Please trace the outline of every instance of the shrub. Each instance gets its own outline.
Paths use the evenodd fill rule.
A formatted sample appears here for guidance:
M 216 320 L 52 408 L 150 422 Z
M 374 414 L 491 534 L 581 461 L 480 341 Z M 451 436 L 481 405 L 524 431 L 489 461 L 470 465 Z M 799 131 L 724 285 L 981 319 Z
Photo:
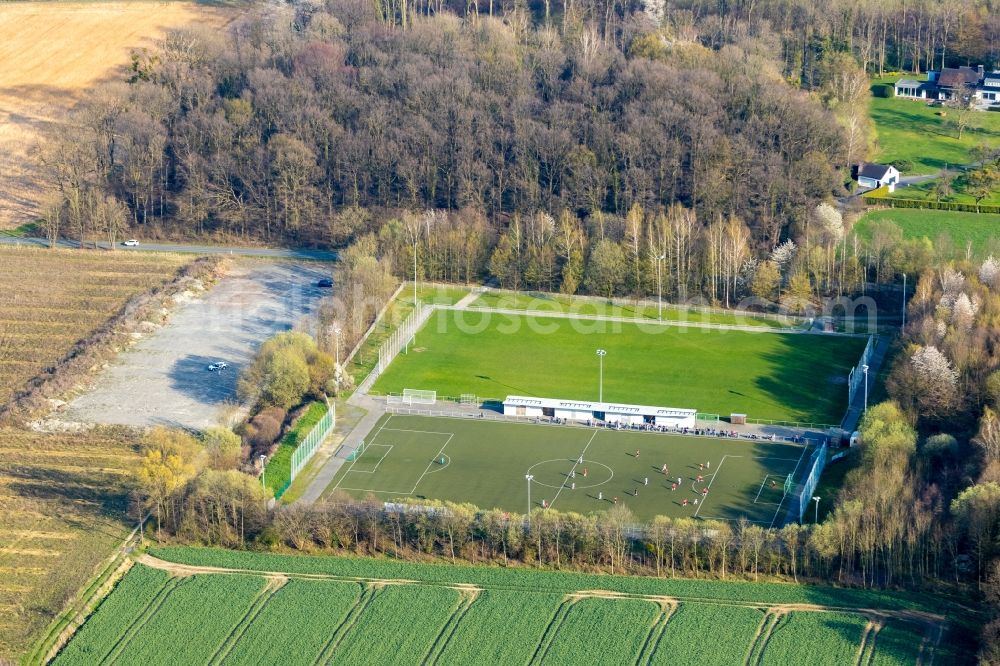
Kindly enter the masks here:
M 881 98 L 891 98 L 895 96 L 895 89 L 893 85 L 884 83 L 876 83 L 870 88 L 873 96 Z
M 255 455 L 267 454 L 274 443 L 280 435 L 283 420 L 276 419 L 275 414 L 282 410 L 272 410 L 268 409 L 252 418 L 246 429 L 247 439 L 253 450 Z
M 953 458 L 958 452 L 958 443 L 955 437 L 946 433 L 939 433 L 926 438 L 921 452 L 926 458 L 939 463 L 949 458 Z
M 295 331 L 278 334 L 264 343 L 253 362 L 240 376 L 239 393 L 244 400 L 257 400 L 263 407 L 276 406 L 287 409 L 299 403 L 308 395 L 319 397 L 334 371 L 334 363 L 329 355 L 319 350 L 314 340 L 307 334 Z
M 241 459 L 241 441 L 239 436 L 228 428 L 214 427 L 206 430 L 202 438 L 210 467 L 217 470 L 236 469 Z
M 893 208 L 943 210 L 950 211 L 980 213 L 1000 213 L 1000 205 L 992 204 L 982 204 L 978 207 L 974 204 L 943 201 L 890 198 L 878 195 L 878 191 L 874 191 L 862 197 L 865 204 L 883 206 Z
M 304 359 L 292 350 L 287 349 L 276 352 L 268 358 L 264 365 L 264 382 L 261 392 L 260 399 L 263 404 L 287 409 L 299 403 L 310 388 L 310 377 L 309 368 Z

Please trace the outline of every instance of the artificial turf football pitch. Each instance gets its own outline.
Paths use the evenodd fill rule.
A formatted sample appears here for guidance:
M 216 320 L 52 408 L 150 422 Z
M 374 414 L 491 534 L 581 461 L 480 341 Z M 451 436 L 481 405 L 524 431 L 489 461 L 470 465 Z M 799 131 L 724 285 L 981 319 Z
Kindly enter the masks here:
M 735 520 L 743 517 L 764 526 L 783 524 L 793 498 L 784 496 L 783 485 L 788 473 L 798 482 L 809 461 L 811 448 L 793 443 L 594 428 L 578 426 L 508 422 L 479 419 L 388 414 L 381 419 L 366 439 L 363 452 L 341 468 L 327 492 L 344 491 L 358 498 L 373 495 L 380 501 L 432 499 L 474 504 L 483 509 L 497 508 L 522 514 L 529 508 L 527 474 L 531 474 L 531 509 L 549 506 L 557 510 L 589 513 L 612 508 L 615 498 L 630 509 L 638 520 L 648 520 L 657 515 Z
M 864 349 L 865 337 L 744 331 L 608 321 L 441 310 L 433 314 L 406 353 L 397 356 L 373 386 L 373 393 L 399 393 L 407 389 L 436 390 L 439 397 L 473 394 L 482 399 L 500 399 L 512 395 L 581 400 L 598 400 L 599 369 L 596 349 L 606 349 L 603 368 L 603 397 L 605 401 L 695 409 L 700 412 L 720 414 L 743 413 L 755 419 L 826 424 L 840 424 L 847 406 L 847 376 Z

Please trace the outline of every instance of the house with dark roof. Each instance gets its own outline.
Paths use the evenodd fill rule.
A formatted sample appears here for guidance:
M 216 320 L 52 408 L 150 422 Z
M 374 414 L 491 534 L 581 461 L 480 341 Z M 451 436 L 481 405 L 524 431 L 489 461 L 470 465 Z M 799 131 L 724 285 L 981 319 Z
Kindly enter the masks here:
M 898 97 L 939 101 L 945 101 L 959 97 L 968 101 L 978 108 L 986 109 L 994 105 L 1000 105 L 1000 71 L 986 73 L 982 65 L 975 67 L 962 66 L 957 68 L 945 68 L 929 71 L 927 80 L 901 79 L 894 84 L 895 94 Z
M 893 165 L 883 165 L 871 163 L 865 163 L 858 166 L 856 180 L 861 187 L 869 189 L 875 189 L 884 186 L 888 188 L 888 191 L 893 192 L 900 178 L 900 173 Z

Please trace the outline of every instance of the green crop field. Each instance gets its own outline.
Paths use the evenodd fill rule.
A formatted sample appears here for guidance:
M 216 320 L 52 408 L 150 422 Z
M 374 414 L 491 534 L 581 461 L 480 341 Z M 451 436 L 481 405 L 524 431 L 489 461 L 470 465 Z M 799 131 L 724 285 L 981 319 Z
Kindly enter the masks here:
M 135 663 L 140 654 L 151 663 L 247 663 L 246 657 L 259 649 L 257 663 L 308 664 L 401 663 L 478 664 L 744 664 L 751 655 L 760 663 L 837 664 L 862 662 L 890 666 L 930 662 L 938 653 L 937 638 L 947 619 L 935 614 L 903 616 L 892 610 L 911 604 L 901 595 L 800 585 L 658 579 L 462 566 L 416 564 L 366 559 L 273 555 L 205 549 L 160 548 L 145 562 L 174 571 L 174 578 L 138 563 L 95 611 L 55 660 L 57 664 L 96 663 Z M 219 572 L 192 575 L 172 562 L 219 567 Z M 812 606 L 788 606 L 792 599 Z
M 232 666 L 244 665 L 275 664 L 291 661 L 297 663 L 310 663 L 334 637 L 337 629 L 357 603 L 362 591 L 361 586 L 355 583 L 336 581 L 308 581 L 293 579 L 276 592 L 255 618 L 241 639 L 237 641 L 225 658 L 225 663 Z M 304 626 L 311 626 L 313 631 L 303 633 L 299 630 Z
M 558 510 L 587 513 L 609 509 L 617 497 L 640 521 L 663 515 L 735 520 L 743 517 L 765 526 L 782 525 L 793 499 L 783 495 L 783 483 L 789 473 L 798 481 L 806 472 L 810 448 L 797 444 L 759 440 L 740 440 L 570 426 L 424 416 L 386 415 L 367 438 L 364 452 L 342 467 L 326 492 L 342 491 L 361 498 L 373 494 L 381 500 L 430 498 L 524 513 L 528 504 L 525 474 L 533 474 L 531 508 L 540 508 L 543 502 Z M 660 470 L 666 463 L 668 475 Z
M 886 220 L 900 227 L 904 239 L 926 238 L 935 245 L 935 251 L 951 258 L 966 257 L 967 246 L 971 245 L 973 256 L 981 258 L 992 253 L 1000 257 L 1000 215 L 917 209 L 884 209 L 868 211 L 857 223 L 854 228 L 861 238 L 870 240 L 874 222 Z M 944 238 L 950 239 L 951 251 L 947 249 L 948 243 Z
M 636 663 L 650 634 L 657 629 L 663 613 L 655 602 L 638 599 L 618 599 L 590 597 L 566 605 L 566 612 L 550 625 L 549 635 L 544 639 L 538 656 L 541 663 L 559 665 L 588 664 L 615 664 L 630 665 Z
M 836 666 L 847 663 L 854 663 L 867 621 L 864 617 L 856 614 L 840 613 L 819 614 L 804 612 L 795 612 L 777 617 L 761 645 L 761 657 L 760 664 L 770 666 L 783 666 L 793 663 L 806 663 L 817 666 Z
M 941 117 L 938 112 L 953 113 L 949 109 L 928 106 L 926 102 L 899 98 L 884 98 L 872 97 L 870 105 L 870 114 L 876 129 L 878 145 L 875 161 L 883 163 L 897 163 L 901 160 L 909 161 L 913 166 L 911 170 L 905 170 L 904 175 L 935 173 L 945 168 L 971 163 L 970 150 L 979 144 L 1000 141 L 1000 114 L 988 112 L 973 113 L 970 125 L 959 140 L 957 131 L 946 125 L 947 116 Z
M 681 605 L 669 619 L 669 630 L 659 642 L 656 657 L 650 662 L 650 666 L 702 666 L 709 663 L 741 663 L 747 652 L 747 646 L 751 645 L 764 619 L 764 612 L 760 608 L 688 602 Z M 704 637 L 726 635 L 726 641 L 706 641 Z
M 842 420 L 847 400 L 846 378 L 866 344 L 865 338 L 785 333 L 768 333 L 563 318 L 520 316 L 475 312 L 439 311 L 422 327 L 410 352 L 397 356 L 373 387 L 374 392 L 400 392 L 405 388 L 436 390 L 439 396 L 459 396 L 466 393 L 497 399 L 517 395 L 586 400 L 598 399 L 598 347 L 606 350 L 603 376 L 604 398 L 610 401 L 694 409 L 718 414 L 747 413 L 751 418 L 836 424 Z

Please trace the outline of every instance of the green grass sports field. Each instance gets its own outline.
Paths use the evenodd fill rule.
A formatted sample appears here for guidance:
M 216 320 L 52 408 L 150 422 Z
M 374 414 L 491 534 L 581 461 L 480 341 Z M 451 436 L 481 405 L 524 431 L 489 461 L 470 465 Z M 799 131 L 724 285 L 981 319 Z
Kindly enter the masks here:
M 545 312 L 568 312 L 583 315 L 601 315 L 649 320 L 654 321 L 662 317 L 664 321 L 673 321 L 746 326 L 759 326 L 773 328 L 791 328 L 800 324 L 800 319 L 788 317 L 746 314 L 729 311 L 685 307 L 666 303 L 660 308 L 656 304 L 610 303 L 605 299 L 543 292 L 520 292 L 492 290 L 478 296 L 469 306 L 521 310 L 533 310 Z
M 784 498 L 783 485 L 788 474 L 803 475 L 809 458 L 806 446 L 772 441 L 723 439 L 644 432 L 462 418 L 386 415 L 367 438 L 362 454 L 342 467 L 326 492 L 339 490 L 361 498 L 372 494 L 382 501 L 431 499 L 473 503 L 483 509 L 498 508 L 523 514 L 528 508 L 526 474 L 533 475 L 531 509 L 541 508 L 543 502 L 556 510 L 587 513 L 609 509 L 616 498 L 644 522 L 656 515 L 736 520 L 743 517 L 765 526 L 783 524 L 792 498 Z
M 549 664 L 725 666 L 753 663 L 834 666 L 857 662 L 896 666 L 931 662 L 958 663 L 946 640 L 939 643 L 942 615 L 906 616 L 892 610 L 908 604 L 885 593 L 783 584 L 659 579 L 497 568 L 419 564 L 367 559 L 292 556 L 193 548 L 157 548 L 146 562 L 168 572 L 137 563 L 54 660 L 54 664 L 115 663 L 155 666 L 182 663 L 279 663 L 291 666 L 319 664 Z M 213 573 L 181 568 L 175 563 L 215 567 Z
M 833 424 L 841 422 L 847 403 L 846 378 L 867 343 L 864 338 L 785 333 L 770 333 L 546 317 L 518 316 L 479 312 L 437 311 L 417 335 L 415 345 L 405 354 L 400 354 L 374 384 L 374 392 L 397 393 L 406 388 L 436 390 L 439 396 L 479 395 L 480 399 L 519 395 L 586 400 L 598 399 L 598 348 L 605 348 L 603 396 L 606 401 L 684 408 L 717 414 L 747 413 L 751 418 Z

